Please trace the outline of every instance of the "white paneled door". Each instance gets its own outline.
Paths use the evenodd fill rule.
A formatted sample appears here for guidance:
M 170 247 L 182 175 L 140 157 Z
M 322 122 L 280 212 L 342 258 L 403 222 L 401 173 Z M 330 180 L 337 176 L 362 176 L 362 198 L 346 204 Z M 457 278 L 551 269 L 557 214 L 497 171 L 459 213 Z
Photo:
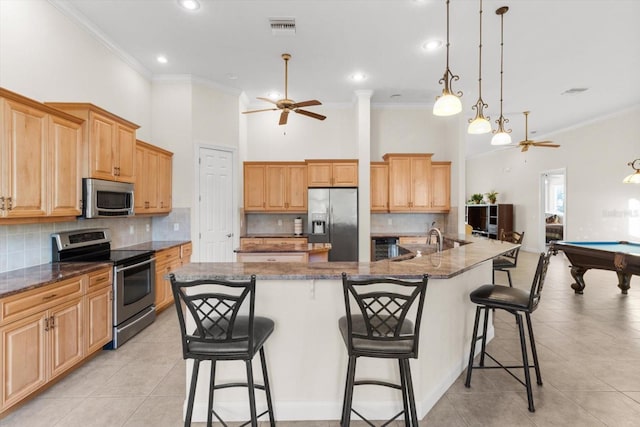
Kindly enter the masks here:
M 233 262 L 233 256 L 233 175 L 233 152 L 222 149 L 207 148 L 201 147 L 199 151 L 199 210 L 200 226 L 199 235 L 200 239 L 199 262 Z

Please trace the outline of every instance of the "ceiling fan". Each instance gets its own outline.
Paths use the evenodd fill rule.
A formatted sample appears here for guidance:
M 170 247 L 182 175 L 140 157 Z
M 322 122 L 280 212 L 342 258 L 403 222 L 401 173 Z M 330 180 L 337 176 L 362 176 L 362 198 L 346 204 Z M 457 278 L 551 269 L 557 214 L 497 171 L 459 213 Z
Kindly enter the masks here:
M 518 146 L 521 147 L 521 152 L 527 152 L 530 146 L 539 147 L 543 147 L 556 148 L 561 146 L 557 144 L 552 144 L 552 141 L 537 141 L 529 140 L 528 135 L 528 116 L 531 111 L 524 111 L 523 113 L 525 116 L 525 140 L 519 142 Z
M 276 108 L 272 108 L 244 111 L 243 114 L 267 111 L 273 111 L 282 110 L 279 121 L 279 125 L 284 125 L 287 123 L 288 115 L 291 111 L 313 118 L 320 120 L 323 120 L 327 117 L 313 112 L 301 109 L 303 107 L 322 105 L 320 101 L 316 100 L 309 100 L 301 102 L 296 102 L 288 98 L 288 62 L 291 57 L 289 53 L 285 53 L 281 55 L 285 63 L 285 98 L 276 101 L 266 98 L 260 97 L 256 98 L 274 104 Z

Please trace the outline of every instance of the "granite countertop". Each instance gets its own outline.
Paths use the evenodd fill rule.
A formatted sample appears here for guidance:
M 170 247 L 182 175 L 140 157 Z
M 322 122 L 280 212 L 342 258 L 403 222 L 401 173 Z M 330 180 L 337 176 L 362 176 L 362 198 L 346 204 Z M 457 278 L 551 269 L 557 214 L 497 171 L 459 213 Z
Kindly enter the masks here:
M 113 249 L 122 250 L 145 250 L 158 251 L 178 246 L 189 243 L 191 241 L 151 241 L 125 247 L 115 248 Z
M 40 265 L 12 271 L 0 273 L 0 298 L 6 297 L 16 293 L 22 292 L 44 286 L 77 276 L 86 274 L 105 267 L 112 267 L 113 264 L 109 262 L 64 262 L 60 263 L 53 263 Z
M 446 279 L 462 273 L 482 263 L 520 246 L 519 245 L 480 237 L 461 235 L 455 239 L 469 243 L 449 250 L 398 261 L 386 260 L 371 262 L 327 262 L 305 263 L 275 263 L 271 262 L 257 263 L 190 263 L 174 271 L 178 280 L 190 280 L 211 278 L 232 279 L 246 279 L 255 273 L 257 279 L 276 280 L 291 280 L 340 279 L 342 271 L 354 277 L 382 276 L 409 279 L 417 279 L 426 274 L 435 279 Z
M 296 235 L 291 233 L 251 233 L 241 236 L 241 238 L 304 238 L 308 237 L 308 233 L 304 233 L 300 235 Z
M 331 248 L 331 243 L 311 243 L 307 244 L 285 243 L 280 244 L 246 244 L 239 248 L 235 249 L 235 253 L 267 253 L 288 252 L 286 253 L 295 252 L 317 253 L 328 252 Z

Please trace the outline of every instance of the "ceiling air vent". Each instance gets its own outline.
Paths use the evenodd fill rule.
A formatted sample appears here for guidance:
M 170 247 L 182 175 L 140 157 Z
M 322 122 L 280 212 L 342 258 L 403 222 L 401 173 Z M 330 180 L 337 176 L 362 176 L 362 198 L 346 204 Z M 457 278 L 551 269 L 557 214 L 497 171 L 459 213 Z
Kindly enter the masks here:
M 295 19 L 293 18 L 269 18 L 270 26 L 272 31 L 272 35 L 276 36 L 285 35 L 295 35 L 296 30 Z
M 578 94 L 584 92 L 588 90 L 588 88 L 582 88 L 571 88 L 561 93 L 561 95 L 573 95 Z

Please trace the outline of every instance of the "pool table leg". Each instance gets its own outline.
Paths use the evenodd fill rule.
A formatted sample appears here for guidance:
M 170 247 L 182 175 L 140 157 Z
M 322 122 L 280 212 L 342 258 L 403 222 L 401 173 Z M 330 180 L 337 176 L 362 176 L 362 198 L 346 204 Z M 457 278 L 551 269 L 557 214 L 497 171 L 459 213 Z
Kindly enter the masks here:
M 574 289 L 576 294 L 582 294 L 585 287 L 584 277 L 585 271 L 589 270 L 581 267 L 572 266 L 570 271 L 572 276 L 576 282 L 571 285 L 571 288 Z
M 630 283 L 632 274 L 628 273 L 625 273 L 617 271 L 616 273 L 618 277 L 618 282 L 619 280 L 618 286 L 621 290 L 623 294 L 627 294 L 630 287 Z

